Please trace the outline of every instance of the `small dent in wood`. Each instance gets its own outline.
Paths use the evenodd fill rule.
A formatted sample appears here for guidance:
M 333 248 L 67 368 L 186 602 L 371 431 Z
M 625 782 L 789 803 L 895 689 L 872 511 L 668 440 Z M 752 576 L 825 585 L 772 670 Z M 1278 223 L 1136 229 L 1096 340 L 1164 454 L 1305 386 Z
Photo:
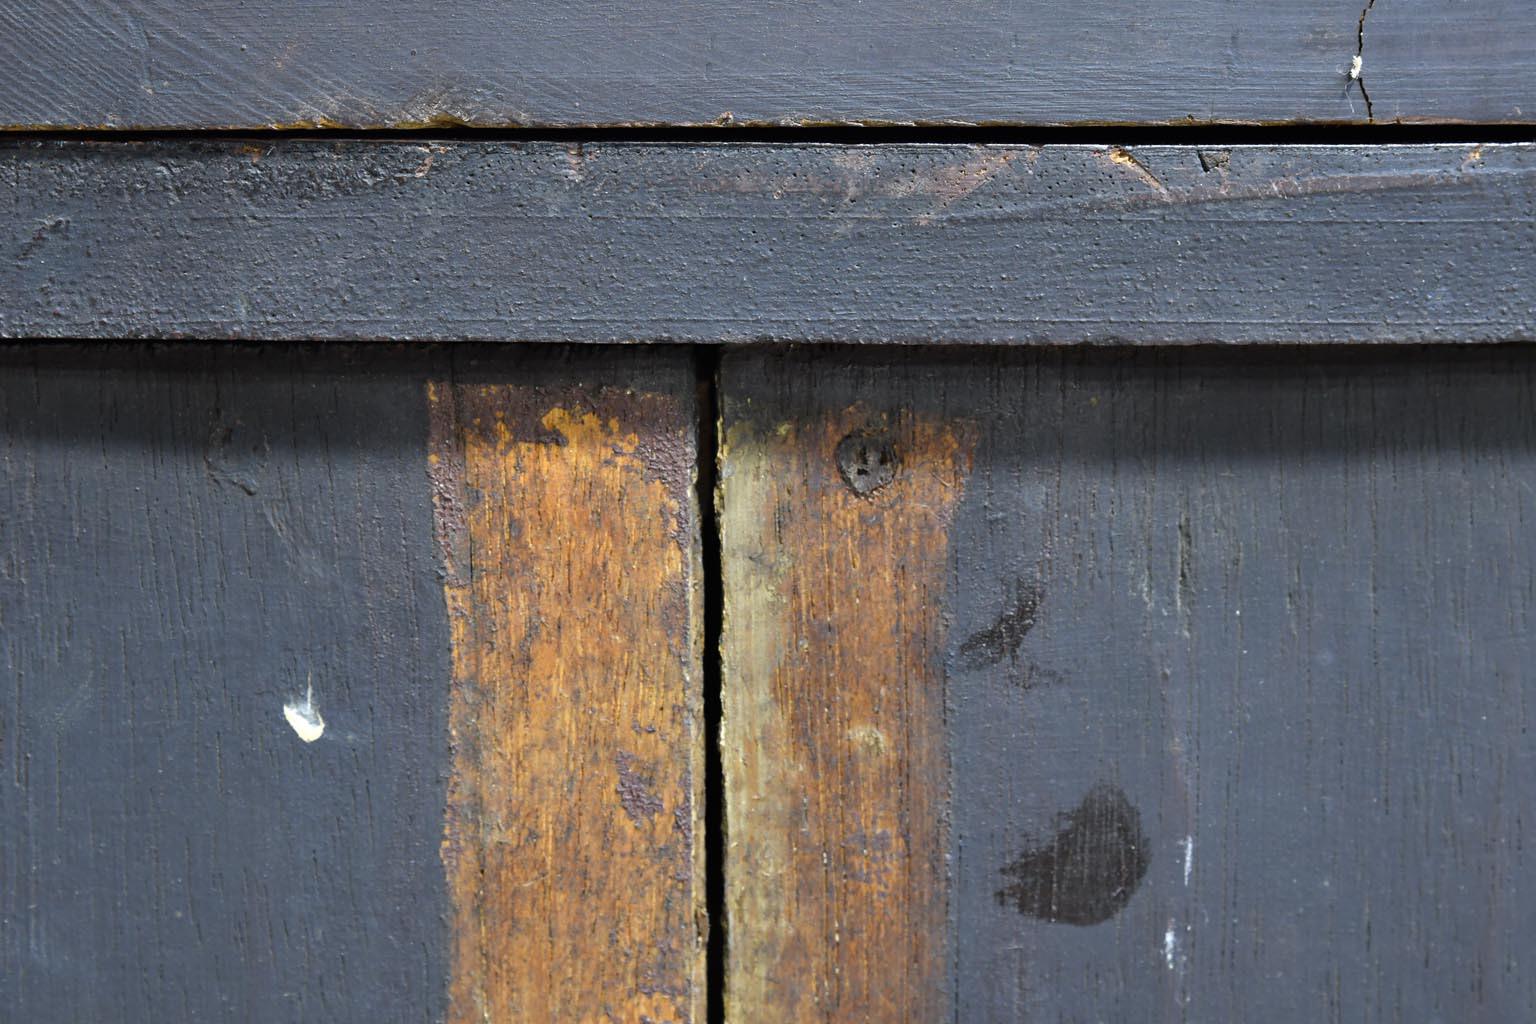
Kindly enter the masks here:
M 1208 173 L 1219 170 L 1224 171 L 1228 170 L 1230 166 L 1231 154 L 1229 150 L 1202 150 L 1196 151 L 1203 172 Z

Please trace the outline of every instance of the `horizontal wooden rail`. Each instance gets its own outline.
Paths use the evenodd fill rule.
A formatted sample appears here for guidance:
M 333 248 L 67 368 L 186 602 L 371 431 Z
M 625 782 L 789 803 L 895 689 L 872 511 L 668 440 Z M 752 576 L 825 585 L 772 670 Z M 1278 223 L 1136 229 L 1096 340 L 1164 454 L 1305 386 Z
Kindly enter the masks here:
M 1451 342 L 1536 340 L 1536 146 L 1528 144 L 1349 147 L 880 146 L 234 141 L 65 142 L 16 139 L 0 147 L 0 194 L 9 212 L 0 235 L 0 337 L 31 337 L 624 341 L 821 341 L 999 343 Z
M 0 125 L 13 127 L 178 128 L 745 124 L 1117 124 L 1329 122 L 1531 122 L 1536 111 L 1536 8 L 1526 0 L 1485 0 L 1464 4 L 1371 0 L 1305 0 L 1236 4 L 1223 0 L 1155 0 L 1137 5 L 1026 0 L 981 4 L 960 0 L 890 0 L 816 3 L 655 0 L 630 4 L 400 0 L 386 4 L 316 4 L 279 0 L 193 5 L 157 0 L 112 5 L 35 0 L 0 4 Z

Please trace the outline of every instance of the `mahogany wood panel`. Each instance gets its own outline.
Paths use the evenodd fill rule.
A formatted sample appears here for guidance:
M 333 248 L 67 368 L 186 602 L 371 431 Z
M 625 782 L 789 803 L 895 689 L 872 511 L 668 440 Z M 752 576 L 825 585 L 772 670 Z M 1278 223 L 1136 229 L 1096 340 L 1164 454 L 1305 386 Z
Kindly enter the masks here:
M 703 953 L 707 930 L 703 901 L 698 529 L 693 481 L 696 462 L 694 378 L 686 352 L 627 352 L 611 360 L 557 359 L 508 374 L 460 360 L 451 379 L 429 383 L 432 474 L 453 650 L 452 757 L 444 854 L 453 909 L 450 1024 L 490 1021 L 694 1021 L 704 1003 Z
M 724 593 L 722 753 L 729 827 L 726 873 L 729 967 L 726 994 L 733 1020 L 934 1020 L 942 1011 L 946 776 L 941 679 L 935 671 L 943 640 L 937 595 L 946 572 L 948 523 L 970 468 L 972 430 L 881 406 L 824 407 L 815 401 L 825 387 L 812 376 L 789 379 L 775 365 L 731 358 L 722 382 L 727 401 L 721 449 L 720 527 Z M 753 402 L 746 377 L 766 371 L 766 401 Z

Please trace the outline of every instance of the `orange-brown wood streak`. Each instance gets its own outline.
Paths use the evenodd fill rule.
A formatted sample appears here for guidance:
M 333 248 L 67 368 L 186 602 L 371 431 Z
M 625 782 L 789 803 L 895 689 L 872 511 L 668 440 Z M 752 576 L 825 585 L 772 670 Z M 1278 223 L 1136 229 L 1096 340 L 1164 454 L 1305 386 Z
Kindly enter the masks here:
M 428 389 L 433 418 L 431 467 L 453 642 L 452 773 L 443 853 L 453 907 L 449 1022 L 695 1020 L 703 1000 L 698 750 L 697 526 L 691 486 L 696 455 L 690 379 L 679 371 L 675 392 L 637 393 L 617 389 L 438 382 Z
M 941 599 L 948 563 L 947 527 L 970 468 L 972 431 L 908 413 L 885 414 L 857 406 L 783 420 L 761 406 L 732 423 L 729 375 L 720 499 L 725 600 L 723 749 L 727 799 L 728 1017 L 734 1022 L 826 1020 L 869 1022 L 937 1021 L 944 1014 L 947 756 L 944 744 Z M 861 496 L 840 476 L 835 459 L 840 440 L 862 431 L 888 441 L 900 464 L 891 483 Z

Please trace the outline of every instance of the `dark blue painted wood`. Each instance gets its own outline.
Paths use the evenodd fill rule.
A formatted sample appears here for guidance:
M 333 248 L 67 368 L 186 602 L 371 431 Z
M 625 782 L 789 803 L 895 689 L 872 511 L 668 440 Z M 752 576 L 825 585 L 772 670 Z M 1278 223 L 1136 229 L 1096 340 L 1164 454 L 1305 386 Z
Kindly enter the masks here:
M 980 5 L 959 0 L 838 0 L 814 4 L 688 0 L 631 4 L 469 0 L 446 5 L 417 0 L 357 5 L 268 0 L 191 6 L 166 0 L 118 3 L 15 0 L 0 7 L 0 126 L 178 127 L 675 124 L 1018 124 L 1336 121 L 1526 121 L 1536 113 L 1536 11 L 1524 0 L 1436 3 L 1395 0 L 1308 0 L 1236 4 L 1220 0 L 1160 0 L 1136 5 L 1025 0 Z M 1359 80 L 1349 77 L 1356 56 L 1362 59 Z
M 253 142 L 15 143 L 0 146 L 0 175 L 11 213 L 0 230 L 0 336 L 625 341 L 794 341 L 1024 343 L 1536 341 L 1536 148 L 1530 145 L 1343 147 L 890 146 L 886 147 Z
M 447 766 L 448 641 L 427 481 L 423 359 L 375 351 L 362 363 L 339 350 L 33 347 L 0 349 L 0 838 L 0 1018 L 9 1021 L 430 1021 L 443 1012 L 447 966 L 446 896 L 440 859 Z M 326 729 L 316 742 L 303 742 L 282 710 L 311 687 Z
M 1017 646 L 988 664 L 950 660 L 957 1020 L 1525 1020 L 1536 1014 L 1536 984 L 1529 969 L 1536 923 L 1529 885 L 1536 778 L 1536 688 L 1531 637 L 1536 621 L 1536 556 L 1526 524 L 1536 512 L 1536 360 L 1524 349 L 1510 352 L 1155 356 L 1031 361 L 956 381 L 957 404 L 987 410 L 985 443 L 954 529 L 953 649 L 993 628 L 1025 592 L 1035 600 Z M 1018 899 L 1021 856 L 1029 894 L 1055 896 L 1050 908 Z

